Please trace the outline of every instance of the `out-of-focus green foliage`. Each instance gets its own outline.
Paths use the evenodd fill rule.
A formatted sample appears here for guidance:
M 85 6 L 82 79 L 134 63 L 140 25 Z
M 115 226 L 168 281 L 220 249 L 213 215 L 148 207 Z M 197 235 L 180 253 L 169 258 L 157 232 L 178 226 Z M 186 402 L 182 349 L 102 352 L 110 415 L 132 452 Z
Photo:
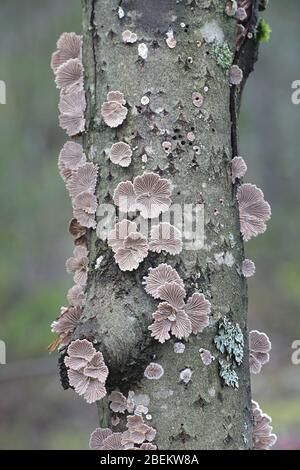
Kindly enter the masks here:
M 63 285 L 54 285 L 38 289 L 36 292 L 31 292 L 29 298 L 22 298 L 19 303 L 9 310 L 1 321 L 1 328 L 2 338 L 8 346 L 8 362 L 13 357 L 23 358 L 45 355 L 48 344 L 53 340 L 49 325 L 55 318 L 66 292 L 67 284 Z
M 81 31 L 81 8 L 80 1 L 65 0 L 61 2 L 57 0 L 40 2 L 32 0 L 18 1 L 1 1 L 0 30 L 0 79 L 5 81 L 7 90 L 6 104 L 0 106 L 1 157 L 0 162 L 1 219 L 0 244 L 1 255 L 0 278 L 1 338 L 7 342 L 7 354 L 11 361 L 18 358 L 44 355 L 51 336 L 50 324 L 58 315 L 59 307 L 65 303 L 66 292 L 72 281 L 65 273 L 64 260 L 71 252 L 72 244 L 67 231 L 68 220 L 71 216 L 71 207 L 62 181 L 57 172 L 57 159 L 59 151 L 66 138 L 58 126 L 58 94 L 50 65 L 50 57 L 56 46 L 56 40 L 63 31 Z

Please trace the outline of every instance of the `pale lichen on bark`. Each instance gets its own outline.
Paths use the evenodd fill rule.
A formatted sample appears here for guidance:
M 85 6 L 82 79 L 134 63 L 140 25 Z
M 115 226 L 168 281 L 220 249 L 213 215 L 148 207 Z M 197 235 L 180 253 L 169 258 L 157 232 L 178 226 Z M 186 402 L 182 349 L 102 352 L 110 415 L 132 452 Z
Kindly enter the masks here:
M 97 193 L 99 204 L 112 204 L 113 191 L 119 182 L 130 179 L 146 170 L 157 172 L 162 176 L 171 179 L 175 187 L 172 198 L 175 204 L 205 204 L 205 247 L 197 251 L 183 250 L 180 255 L 172 256 L 152 254 L 133 272 L 121 272 L 114 261 L 112 250 L 91 231 L 88 237 L 90 265 L 87 289 L 87 300 L 81 322 L 73 337 L 87 337 L 98 343 L 109 369 L 108 390 L 118 387 L 125 393 L 131 389 L 150 398 L 151 425 L 157 429 L 156 443 L 159 449 L 251 449 L 251 402 L 247 331 L 247 282 L 236 270 L 244 258 L 236 199 L 228 169 L 232 155 L 229 75 L 214 60 L 210 45 L 202 41 L 200 28 L 212 19 L 218 23 L 230 48 L 234 51 L 236 35 L 236 22 L 224 15 L 224 1 L 128 0 L 83 0 L 83 58 L 87 99 L 87 131 L 84 137 L 84 148 L 90 160 L 100 165 Z M 161 261 L 175 267 L 184 281 L 188 295 L 198 290 L 212 303 L 211 324 L 203 333 L 189 337 L 184 354 L 174 354 L 174 340 L 161 345 L 151 340 L 148 328 L 157 303 L 143 289 L 142 280 L 149 267 L 156 267 Z M 240 326 L 245 340 L 244 361 L 238 369 L 239 389 L 224 387 L 220 378 L 217 361 L 206 367 L 200 359 L 199 348 L 206 348 L 218 357 L 214 344 L 219 319 L 225 316 Z M 101 107 L 109 90 L 119 90 L 124 93 L 130 111 L 125 123 L 116 130 L 108 128 L 101 118 Z M 121 168 L 108 160 L 105 150 L 118 141 L 128 142 L 134 149 L 133 162 L 128 168 Z M 163 366 L 165 373 L 159 381 L 150 381 L 143 377 L 144 368 L 154 359 Z M 124 44 L 121 35 L 126 28 L 138 34 L 138 43 L 130 45 Z M 215 256 L 221 252 L 232 254 L 235 264 L 231 267 L 216 262 Z M 204 103 L 201 109 L 192 105 L 192 93 L 196 91 L 204 94 Z M 174 32 L 178 45 L 170 50 L 166 44 L 166 33 L 171 28 Z M 189 367 L 193 372 L 191 381 L 186 385 L 180 382 L 180 371 Z M 139 43 L 146 43 L 149 51 L 145 61 L 138 57 Z M 167 139 L 173 143 L 173 151 L 168 157 L 161 146 Z M 186 136 L 191 131 L 196 135 L 195 141 L 190 146 Z M 121 20 L 116 13 L 120 5 L 127 14 Z M 139 102 L 145 94 L 151 102 L 145 107 Z M 104 256 L 99 268 L 95 270 L 95 261 L 100 256 Z M 147 153 L 147 163 L 140 158 Z

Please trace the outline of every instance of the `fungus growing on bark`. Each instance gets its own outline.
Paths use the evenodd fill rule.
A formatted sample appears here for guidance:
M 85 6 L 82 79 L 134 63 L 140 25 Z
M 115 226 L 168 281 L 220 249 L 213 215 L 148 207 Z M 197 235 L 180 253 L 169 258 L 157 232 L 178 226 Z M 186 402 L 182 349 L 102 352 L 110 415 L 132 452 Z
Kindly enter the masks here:
M 104 440 L 106 441 L 104 441 L 101 449 L 110 451 L 111 450 L 124 450 L 124 447 L 122 443 L 122 433 L 113 433 Z
M 179 254 L 182 250 L 183 245 L 181 232 L 175 227 L 167 222 L 163 222 L 158 225 L 153 226 L 151 230 L 150 237 L 149 250 L 158 253 L 165 251 L 170 254 L 173 255 Z
M 104 103 L 103 104 L 101 108 L 101 114 L 103 118 L 105 123 L 111 128 L 115 128 L 119 126 L 123 123 L 127 116 L 128 111 L 126 107 L 123 106 L 123 105 L 116 101 L 108 101 Z
M 78 307 L 62 307 L 61 310 L 60 315 L 56 321 L 51 324 L 51 331 L 59 335 L 59 343 L 63 346 L 67 345 L 70 341 L 71 335 L 75 329 L 78 323 L 82 313 L 82 309 Z
M 67 297 L 69 304 L 74 307 L 83 307 L 85 303 L 86 297 L 85 292 L 84 294 L 83 286 L 80 284 L 76 284 L 68 290 Z
M 170 332 L 179 339 L 188 337 L 192 332 L 195 333 L 201 332 L 207 326 L 209 322 L 208 316 L 210 312 L 210 303 L 204 298 L 203 294 L 195 293 L 185 303 L 184 299 L 186 295 L 185 289 L 175 281 L 166 283 L 157 289 L 157 294 L 160 299 L 164 301 L 158 305 L 157 311 L 152 314 L 154 321 L 148 328 L 151 332 L 151 335 L 160 342 L 163 343 L 170 338 Z
M 131 271 L 137 269 L 139 265 L 144 259 L 148 253 L 148 246 L 147 239 L 141 233 L 135 232 L 137 233 L 130 233 L 125 239 L 122 247 L 118 248 L 115 254 L 114 258 L 119 267 L 123 271 Z
M 198 92 L 193 92 L 192 95 L 192 101 L 195 107 L 200 108 L 203 104 L 204 99 L 202 94 Z
M 59 117 L 59 123 L 61 128 L 64 129 L 69 136 L 74 136 L 84 131 L 85 126 L 85 122 L 84 113 L 86 107 L 86 103 L 84 91 L 77 91 L 66 94 L 61 94 L 60 98 L 59 107 L 60 114 Z
M 97 199 L 94 194 L 97 180 L 98 166 L 91 163 L 84 163 L 83 165 L 78 167 L 78 169 L 73 171 L 71 176 L 67 179 L 66 185 L 72 200 L 73 210 L 74 217 L 81 226 L 91 228 L 95 228 L 96 224 L 95 218 L 95 214 L 97 207 Z
M 162 146 L 165 152 L 168 154 L 172 151 L 172 143 L 168 141 L 164 141 L 162 144 Z
M 243 276 L 247 278 L 251 277 L 255 274 L 255 270 L 256 270 L 255 264 L 252 260 L 248 259 L 245 259 L 242 263 L 242 272 Z
M 90 191 L 85 191 L 80 193 L 74 198 L 73 205 L 75 210 L 81 210 L 87 213 L 88 214 L 95 214 L 97 207 L 97 199 L 95 195 Z
M 87 339 L 72 341 L 67 350 L 67 355 L 64 360 L 65 364 L 68 369 L 68 373 L 69 383 L 79 395 L 83 395 L 84 399 L 89 403 L 93 403 L 106 395 L 105 383 L 108 375 L 108 370 L 106 366 L 101 352 L 97 352 L 92 344 Z
M 85 227 L 95 229 L 96 227 L 95 215 L 93 214 L 91 214 L 82 209 L 80 209 L 74 208 L 73 213 L 74 217 L 77 218 L 80 223 Z
M 237 156 L 233 158 L 231 162 L 231 166 L 232 182 L 235 183 L 235 181 L 237 178 L 239 179 L 243 177 L 246 174 L 247 170 L 247 166 L 243 158 L 239 156 Z
M 133 415 L 135 416 L 128 416 L 126 425 L 128 430 L 122 433 L 122 437 L 121 441 L 124 446 L 128 449 L 133 448 L 135 444 L 142 444 L 146 441 L 152 442 L 156 435 L 156 430 L 146 424 L 141 416 Z
M 138 47 L 138 55 L 144 60 L 146 60 L 148 56 L 148 46 L 144 43 L 140 43 Z
M 127 400 L 125 396 L 120 392 L 116 391 L 114 391 L 108 396 L 108 400 L 112 403 L 110 403 L 110 409 L 115 412 L 118 413 L 124 413 L 127 409 Z
M 82 311 L 80 308 L 76 307 L 61 307 L 60 315 L 59 316 L 57 320 L 52 323 L 51 327 L 53 332 L 60 334 L 67 332 L 73 331 L 81 315 Z
M 191 380 L 193 372 L 192 371 L 190 368 L 186 368 L 180 372 L 180 379 L 184 384 L 188 384 Z
M 71 170 L 67 168 L 62 164 L 59 164 L 58 162 L 59 172 L 59 173 L 64 182 L 67 183 L 67 182 L 70 178 L 72 175 L 72 170 Z
M 180 285 L 176 282 L 172 282 L 168 283 L 168 282 L 161 286 L 158 290 L 158 295 L 160 299 L 166 301 L 173 309 L 180 310 L 184 308 L 184 299 L 186 295 L 185 288 Z
M 136 196 L 133 185 L 131 181 L 126 181 L 118 184 L 118 185 L 114 192 L 113 199 L 115 204 L 119 207 L 121 211 L 126 213 L 129 212 L 135 212 L 137 208 L 136 201 Z
M 256 330 L 252 330 L 249 334 L 249 355 L 250 371 L 255 374 L 257 374 L 260 372 L 263 365 L 269 362 L 270 356 L 269 354 L 271 349 L 271 343 L 268 337 L 265 333 Z
M 107 102 L 112 102 L 110 101 L 117 102 L 122 105 L 125 105 L 126 103 L 126 101 L 123 93 L 119 91 L 109 91 L 107 95 Z
M 236 11 L 235 15 L 234 15 L 237 20 L 242 22 L 246 20 L 247 18 L 247 13 L 245 9 L 246 8 L 239 7 Z
M 51 67 L 55 73 L 59 66 L 66 62 L 70 59 L 81 59 L 82 41 L 82 36 L 78 35 L 73 32 L 69 33 L 63 33 L 57 42 L 57 50 L 52 54 L 51 63 Z
M 161 343 L 163 343 L 170 338 L 170 332 L 179 339 L 189 337 L 192 331 L 191 323 L 187 315 L 182 308 L 175 308 L 167 302 L 163 302 L 159 304 L 157 311 L 152 314 L 154 321 L 148 328 L 151 332 L 151 336 L 153 337 Z
M 67 272 L 73 274 L 73 278 L 75 283 L 85 285 L 87 280 L 88 258 L 88 252 L 85 246 L 75 246 L 73 254 L 75 255 L 66 261 L 66 268 Z
M 64 168 L 71 170 L 77 170 L 81 166 L 83 166 L 86 162 L 86 157 L 84 153 L 83 154 L 83 149 L 81 145 L 72 141 L 67 141 L 64 145 L 59 155 L 58 165 L 59 169 Z
M 135 404 L 135 400 L 134 402 L 135 397 L 135 393 L 133 391 L 129 391 L 128 393 L 127 402 L 127 409 L 128 413 L 132 413 L 134 412 Z
M 137 42 L 137 35 L 129 30 L 125 30 L 122 34 L 122 39 L 124 43 L 127 43 L 132 44 L 136 42 Z
M 239 205 L 240 224 L 242 236 L 245 241 L 247 241 L 259 234 L 264 233 L 266 229 L 266 222 L 271 218 L 271 209 L 269 204 L 264 199 L 263 192 L 253 184 L 246 183 L 239 187 L 237 193 L 237 197 Z
M 128 413 L 133 413 L 135 406 L 135 404 L 133 400 L 134 394 L 134 392 L 130 391 L 129 390 L 128 397 L 127 399 L 121 392 L 117 391 L 113 391 L 108 397 L 108 400 L 111 402 L 110 405 L 111 410 L 117 413 L 123 413 L 128 410 Z
M 118 248 L 123 247 L 124 247 L 124 242 L 130 233 L 133 233 L 137 232 L 137 227 L 136 223 L 133 222 L 126 219 L 123 219 L 121 222 L 117 223 L 115 227 L 110 232 L 108 235 L 108 240 L 107 238 L 108 245 L 112 248 L 114 252 L 117 252 Z
M 76 58 L 74 59 L 70 59 L 66 62 L 59 66 L 56 72 L 55 82 L 58 88 L 62 90 L 66 93 L 67 92 L 72 92 L 83 90 L 83 67 L 80 59 Z
M 209 316 L 211 309 L 211 305 L 209 301 L 205 299 L 204 295 L 199 293 L 194 293 L 187 301 L 185 307 L 185 311 L 191 321 L 192 331 L 195 334 L 203 331 L 204 328 L 208 326 L 209 322 Z
M 81 145 L 74 142 L 67 142 L 64 146 L 60 153 L 58 161 L 58 166 L 60 175 L 66 184 L 68 180 L 69 180 L 73 173 L 73 170 L 78 168 L 86 163 L 86 158 L 82 151 Z
M 107 428 L 97 428 L 92 433 L 90 437 L 89 446 L 91 449 L 96 450 L 100 450 L 102 449 L 102 445 L 106 438 L 112 434 L 112 433 L 111 429 Z
M 232 17 L 234 16 L 236 12 L 238 7 L 237 2 L 236 0 L 227 0 L 225 7 L 225 11 L 228 16 Z
M 158 217 L 160 213 L 168 211 L 171 204 L 171 200 L 170 198 L 172 190 L 171 184 L 169 180 L 161 178 L 158 174 L 152 172 L 148 173 L 145 173 L 141 176 L 136 176 L 133 181 L 133 185 L 136 196 L 136 205 L 141 214 L 145 218 L 153 218 Z
M 134 411 L 134 414 L 138 416 L 147 415 L 148 415 L 148 410 L 149 412 L 148 408 L 143 405 L 137 405 Z M 147 416 L 146 417 L 147 420 Z
M 157 446 L 154 445 L 150 443 L 146 442 L 147 443 L 143 443 L 139 448 L 141 450 L 157 450 Z
M 79 237 L 74 238 L 74 245 L 79 246 L 86 246 L 86 232 L 84 232 L 81 237 L 77 236 Z M 88 228 L 86 227 L 82 227 L 78 221 L 78 225 L 79 225 L 86 230 Z M 71 220 L 75 220 L 77 219 L 73 219 Z
M 75 370 L 79 370 L 87 365 L 89 361 L 91 361 L 94 356 L 96 352 L 91 342 L 85 339 L 81 340 L 77 340 L 72 342 L 69 346 L 67 352 L 68 356 L 66 356 L 65 361 L 66 366 Z
M 175 342 L 174 345 L 174 352 L 178 354 L 183 354 L 185 350 L 185 346 L 184 343 L 180 342 Z
M 101 110 L 101 114 L 103 118 L 105 123 L 111 128 L 115 128 L 121 125 L 127 117 L 128 109 L 124 105 L 127 103 L 122 92 L 116 91 L 112 91 L 107 94 L 107 101 L 102 104 Z
M 68 376 L 70 385 L 74 388 L 75 392 L 81 396 L 90 404 L 103 398 L 106 394 L 106 390 L 104 385 L 101 381 L 96 378 L 92 377 L 88 377 L 86 374 L 81 371 L 77 371 L 69 368 L 68 372 Z
M 98 166 L 92 163 L 85 163 L 84 165 L 80 166 L 77 170 L 73 172 L 72 177 L 68 180 L 67 184 L 67 188 L 69 191 L 71 198 L 74 199 L 81 193 L 85 192 L 89 192 L 93 194 L 95 191 L 97 179 L 98 171 Z
M 135 177 L 132 184 L 130 181 L 121 182 L 119 184 L 114 192 L 114 203 L 124 212 L 131 212 L 137 210 L 139 210 L 144 218 L 151 218 L 158 217 L 159 214 L 168 210 L 171 204 L 171 200 L 170 197 L 172 189 L 170 181 L 162 178 L 158 174 L 152 173 L 144 173 L 143 175 Z
M 141 99 L 141 104 L 144 106 L 148 105 L 150 102 L 150 100 L 148 96 L 146 95 L 144 95 Z
M 176 47 L 177 43 L 176 39 L 175 39 L 173 30 L 169 30 L 167 33 L 167 37 L 166 41 L 167 45 L 170 49 L 172 49 Z
M 190 142 L 194 142 L 195 138 L 195 134 L 192 132 L 188 132 L 187 135 L 187 140 Z
M 118 7 L 118 10 L 117 11 L 119 19 L 123 19 L 125 17 L 125 13 L 123 8 L 122 7 Z
M 270 450 L 275 444 L 277 440 L 277 436 L 272 433 L 273 429 L 272 425 L 272 419 L 262 411 L 258 403 L 252 400 L 253 426 L 253 438 L 254 450 Z
M 90 449 L 95 450 L 123 450 L 125 449 L 121 442 L 122 433 L 113 433 L 110 429 L 106 428 L 97 428 L 91 435 L 90 439 L 89 444 Z
M 205 328 L 208 324 L 208 315 L 210 311 L 210 303 L 204 298 L 203 294 L 193 294 L 185 304 L 184 299 L 186 294 L 184 288 L 175 282 L 166 282 L 163 286 L 158 288 L 157 295 L 163 302 L 159 304 L 157 311 L 152 314 L 154 321 L 149 327 L 152 336 L 161 343 L 163 343 L 170 338 L 170 332 L 179 339 L 184 338 L 188 338 L 192 332 L 197 333 Z
M 209 365 L 215 360 L 215 358 L 211 353 L 209 350 L 201 348 L 200 351 L 199 349 L 201 359 L 204 365 L 208 366 Z
M 230 84 L 235 85 L 240 85 L 243 79 L 243 72 L 238 65 L 231 65 L 229 76 Z
M 115 164 L 117 164 L 123 167 L 127 167 L 131 164 L 132 151 L 131 147 L 127 144 L 123 142 L 118 142 L 114 144 L 113 144 L 110 150 L 109 155 L 110 160 Z
M 158 289 L 162 286 L 167 282 L 170 283 L 175 282 L 183 288 L 184 288 L 184 284 L 182 280 L 175 269 L 168 265 L 163 263 L 155 268 L 149 268 L 149 272 L 148 276 L 145 276 L 143 283 L 145 287 L 146 292 L 150 295 L 154 297 L 155 299 L 159 298 Z
M 158 380 L 162 377 L 164 373 L 164 369 L 163 368 L 160 364 L 152 362 L 146 368 L 144 372 L 144 375 L 147 379 L 152 380 Z

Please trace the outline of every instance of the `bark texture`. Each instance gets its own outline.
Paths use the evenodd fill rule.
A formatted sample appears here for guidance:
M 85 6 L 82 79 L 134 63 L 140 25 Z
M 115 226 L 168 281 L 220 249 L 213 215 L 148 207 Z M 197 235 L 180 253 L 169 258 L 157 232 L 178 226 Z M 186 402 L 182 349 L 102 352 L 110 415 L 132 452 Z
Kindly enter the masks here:
M 97 195 L 100 203 L 112 203 L 113 191 L 119 182 L 130 179 L 146 170 L 156 172 L 172 181 L 175 187 L 172 197 L 173 203 L 205 204 L 205 247 L 197 251 L 183 250 L 179 256 L 169 256 L 152 254 L 133 272 L 121 272 L 114 261 L 113 253 L 93 230 L 89 235 L 90 266 L 87 288 L 87 301 L 81 323 L 74 336 L 92 338 L 103 353 L 110 372 L 108 382 L 109 391 L 118 387 L 125 394 L 129 389 L 147 396 L 152 420 L 148 423 L 157 429 L 156 443 L 159 449 L 251 449 L 250 380 L 248 361 L 247 312 L 247 286 L 237 269 L 244 257 L 234 188 L 228 171 L 232 154 L 229 74 L 219 66 L 212 54 L 212 47 L 201 39 L 200 28 L 208 22 L 216 21 L 224 33 L 226 41 L 234 51 L 236 36 L 236 22 L 224 14 L 224 2 L 216 0 L 124 0 L 83 0 L 83 57 L 87 98 L 87 131 L 84 137 L 84 145 L 87 156 L 100 167 Z M 212 304 L 211 324 L 203 333 L 189 336 L 184 354 L 175 354 L 173 338 L 162 345 L 151 339 L 148 327 L 157 304 L 143 289 L 142 279 L 150 266 L 156 267 L 162 261 L 175 267 L 184 281 L 188 294 L 201 291 Z M 213 341 L 218 329 L 218 321 L 225 316 L 241 327 L 245 340 L 244 363 L 236 369 L 239 379 L 239 390 L 224 386 L 220 377 L 218 361 L 207 367 L 200 360 L 199 349 L 206 348 L 219 357 Z M 110 129 L 102 120 L 100 110 L 109 90 L 118 90 L 124 93 L 129 110 L 127 120 L 116 130 Z M 111 163 L 104 152 L 116 141 L 125 141 L 135 148 L 132 165 L 125 169 Z M 165 373 L 159 381 L 148 380 L 143 377 L 144 368 L 153 360 L 163 366 Z M 126 28 L 138 34 L 138 43 L 126 46 L 120 36 Z M 229 252 L 234 259 L 234 265 L 218 264 L 214 255 Z M 175 49 L 169 49 L 166 44 L 166 31 L 173 28 L 177 42 Z M 195 90 L 205 95 L 202 109 L 193 106 L 192 94 Z M 192 380 L 185 386 L 180 380 L 179 373 L 186 368 L 193 370 Z M 148 57 L 145 61 L 138 57 L 138 46 L 141 42 L 148 46 Z M 168 157 L 161 147 L 164 140 L 171 140 L 175 149 Z M 103 401 L 100 406 L 105 415 L 103 419 L 109 422 L 108 404 Z M 151 103 L 146 107 L 141 106 L 140 100 L 147 93 Z M 196 138 L 191 146 L 186 136 L 192 129 Z M 127 15 L 121 20 L 116 13 L 120 5 Z M 104 256 L 100 268 L 95 271 L 95 261 L 100 256 Z M 141 157 L 145 152 L 148 156 L 148 163 L 143 163 Z M 193 150 L 198 145 L 200 152 Z

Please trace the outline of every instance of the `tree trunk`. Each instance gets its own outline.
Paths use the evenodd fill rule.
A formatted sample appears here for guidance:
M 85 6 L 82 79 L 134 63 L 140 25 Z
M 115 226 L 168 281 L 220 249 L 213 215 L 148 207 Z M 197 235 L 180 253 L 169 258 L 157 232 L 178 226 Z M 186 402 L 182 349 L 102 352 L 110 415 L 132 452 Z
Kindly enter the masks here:
M 151 253 L 135 272 L 122 272 L 115 263 L 111 249 L 92 230 L 88 236 L 89 268 L 86 303 L 81 324 L 76 331 L 76 337 L 93 338 L 103 353 L 109 370 L 108 390 L 120 389 L 125 395 L 130 389 L 149 398 L 150 425 L 157 429 L 156 443 L 159 449 L 247 449 L 252 447 L 251 401 L 247 327 L 247 285 L 238 268 L 244 258 L 243 243 L 240 234 L 236 189 L 232 184 L 229 170 L 231 157 L 236 155 L 236 89 L 229 86 L 228 72 L 215 58 L 212 45 L 203 41 L 200 31 L 201 27 L 214 21 L 219 25 L 231 50 L 235 50 L 237 22 L 224 13 L 224 2 L 217 0 L 123 0 L 83 0 L 83 58 L 87 99 L 87 131 L 84 137 L 84 148 L 90 160 L 100 165 L 97 195 L 100 203 L 113 204 L 112 193 L 120 181 L 130 180 L 146 171 L 152 171 L 171 180 L 175 188 L 172 197 L 174 204 L 204 204 L 204 224 L 205 246 L 197 250 L 184 249 L 178 256 Z M 158 304 L 144 290 L 142 281 L 148 270 L 162 262 L 174 266 L 184 281 L 187 293 L 202 292 L 212 305 L 210 324 L 201 334 L 189 336 L 184 354 L 175 354 L 173 338 L 162 345 L 151 338 L 148 327 Z M 243 362 L 239 367 L 234 366 L 233 360 L 216 349 L 214 340 L 218 332 L 220 319 L 225 317 L 241 328 L 245 342 Z M 126 122 L 115 130 L 105 125 L 101 117 L 101 107 L 111 89 L 124 93 L 129 110 Z M 134 148 L 133 163 L 127 168 L 112 165 L 104 151 L 117 141 L 125 141 Z M 235 367 L 240 388 L 227 387 L 221 378 L 219 359 Z M 160 363 L 165 370 L 161 380 L 147 380 L 142 373 L 151 360 Z M 200 348 L 209 349 L 217 359 L 209 366 L 204 365 L 198 353 Z M 121 35 L 126 28 L 137 34 L 139 40 L 134 44 L 124 44 Z M 108 403 L 104 400 L 99 405 L 102 425 L 110 422 Z M 173 50 L 166 45 L 166 32 L 174 30 L 177 45 Z M 193 106 L 192 92 L 201 92 L 205 100 L 201 108 Z M 187 368 L 192 370 L 192 379 L 185 385 L 180 379 L 180 372 Z M 145 60 L 138 56 L 138 45 L 142 42 L 148 46 L 148 55 Z M 172 142 L 173 150 L 168 156 L 161 146 L 165 140 Z M 141 98 L 147 94 L 150 100 L 149 106 L 141 106 Z M 186 136 L 191 131 L 196 140 L 190 144 Z M 125 18 L 119 18 L 118 6 L 125 10 Z M 103 256 L 99 269 L 95 269 L 95 261 Z M 140 157 L 148 155 L 147 163 Z

